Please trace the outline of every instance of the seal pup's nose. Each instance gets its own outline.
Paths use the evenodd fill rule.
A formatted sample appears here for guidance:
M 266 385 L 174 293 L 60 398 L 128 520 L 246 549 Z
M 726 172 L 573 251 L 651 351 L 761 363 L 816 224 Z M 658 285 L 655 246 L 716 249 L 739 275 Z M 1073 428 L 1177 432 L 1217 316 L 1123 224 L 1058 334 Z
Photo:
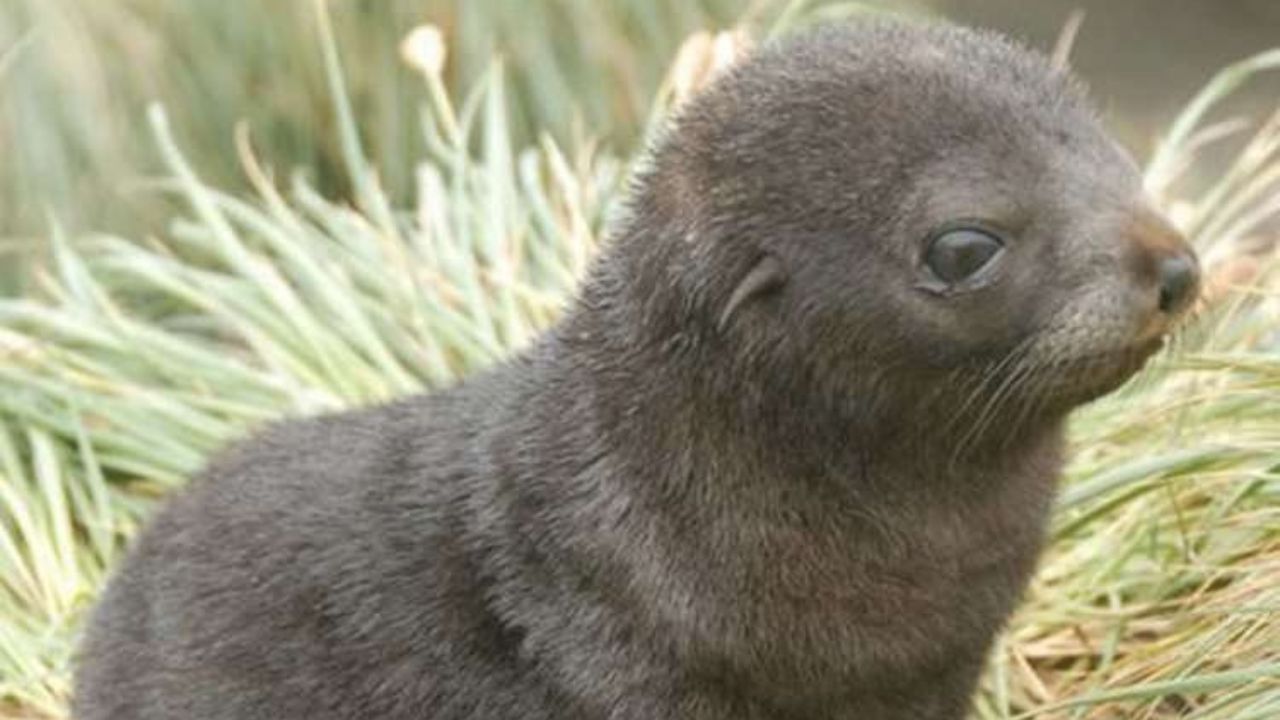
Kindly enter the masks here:
M 1196 254 L 1183 235 L 1160 214 L 1147 206 L 1136 213 L 1128 232 L 1130 265 L 1141 288 L 1145 306 L 1155 324 L 1169 325 L 1187 310 L 1198 296 L 1200 284 L 1200 270 Z
M 1158 306 L 1161 312 L 1170 315 L 1179 314 L 1189 306 L 1198 294 L 1200 271 L 1195 257 L 1189 250 L 1162 257 L 1158 262 L 1159 284 L 1159 297 Z

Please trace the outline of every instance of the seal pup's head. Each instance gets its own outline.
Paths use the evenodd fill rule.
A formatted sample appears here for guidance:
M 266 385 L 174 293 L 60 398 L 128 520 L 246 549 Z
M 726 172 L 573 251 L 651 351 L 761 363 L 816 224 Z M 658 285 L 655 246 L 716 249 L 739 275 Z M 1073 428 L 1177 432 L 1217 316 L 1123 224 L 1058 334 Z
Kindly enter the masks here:
M 727 374 L 761 380 L 804 377 L 807 388 L 832 397 L 865 397 L 871 392 L 894 395 L 891 406 L 904 412 L 908 397 L 949 406 L 990 404 L 1005 394 L 1019 411 L 1060 413 L 1118 387 L 1159 347 L 1198 293 L 1198 261 L 1184 240 L 1151 206 L 1133 160 L 1106 134 L 1078 85 L 1044 58 L 995 35 L 954 27 L 875 21 L 823 28 L 765 48 L 723 76 L 681 110 L 640 177 L 629 223 L 605 262 L 631 294 L 639 342 L 715 348 L 711 362 L 736 364 Z

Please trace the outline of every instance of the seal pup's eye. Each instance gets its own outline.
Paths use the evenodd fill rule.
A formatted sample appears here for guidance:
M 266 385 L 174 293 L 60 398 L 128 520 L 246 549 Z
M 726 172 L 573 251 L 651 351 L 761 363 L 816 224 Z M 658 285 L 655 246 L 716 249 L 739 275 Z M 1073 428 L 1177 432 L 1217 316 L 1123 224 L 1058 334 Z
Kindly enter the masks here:
M 926 250 L 924 261 L 930 272 L 939 280 L 950 286 L 967 280 L 989 265 L 1002 251 L 1004 246 L 1000 239 L 988 231 L 973 227 L 960 227 L 947 230 L 934 237 Z

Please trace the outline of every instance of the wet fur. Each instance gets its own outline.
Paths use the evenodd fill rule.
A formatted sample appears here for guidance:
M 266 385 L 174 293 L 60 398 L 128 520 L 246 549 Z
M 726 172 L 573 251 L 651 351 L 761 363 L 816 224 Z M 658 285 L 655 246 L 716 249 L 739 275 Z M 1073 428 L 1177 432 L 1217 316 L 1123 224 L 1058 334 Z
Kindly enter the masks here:
M 921 232 L 912 223 L 939 194 L 917 181 L 921 168 L 961 146 L 990 144 L 1006 156 L 998 165 L 972 161 L 975 172 L 1010 172 L 1014 186 L 1057 161 L 1055 146 L 1109 169 L 1102 188 L 1113 195 L 1132 191 L 1131 167 L 1104 139 L 1076 90 L 1040 59 L 995 37 L 962 30 L 867 23 L 821 31 L 761 53 L 684 111 L 638 180 L 631 212 L 563 321 L 518 358 L 445 391 L 375 409 L 279 425 L 229 450 L 160 512 L 108 589 L 91 622 L 77 680 L 76 712 L 82 720 L 425 719 L 441 720 L 756 719 L 957 720 L 964 717 L 988 648 L 1034 568 L 1060 464 L 1061 420 L 1070 408 L 1107 388 L 1052 394 L 1017 378 L 1054 358 L 1029 350 L 1063 304 L 1046 289 L 1043 301 L 1016 283 L 994 290 L 1021 301 L 1025 314 L 965 311 L 919 295 L 902 272 Z M 1046 245 L 1008 280 L 1078 295 L 1076 258 Z M 1065 215 L 1094 198 L 1067 173 L 1054 197 Z M 783 275 L 734 294 L 764 256 L 778 259 Z M 1063 371 L 1055 381 L 1072 389 L 1083 382 Z

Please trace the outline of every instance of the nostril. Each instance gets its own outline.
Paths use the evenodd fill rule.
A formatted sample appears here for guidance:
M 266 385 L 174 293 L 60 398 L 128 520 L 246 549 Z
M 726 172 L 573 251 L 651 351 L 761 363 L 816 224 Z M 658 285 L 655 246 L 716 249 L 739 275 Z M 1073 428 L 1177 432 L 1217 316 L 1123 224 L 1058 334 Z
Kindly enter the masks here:
M 1177 254 L 1162 259 L 1159 265 L 1160 287 L 1159 308 L 1163 312 L 1172 314 L 1184 308 L 1194 297 L 1198 283 L 1198 268 L 1194 258 L 1186 254 Z

